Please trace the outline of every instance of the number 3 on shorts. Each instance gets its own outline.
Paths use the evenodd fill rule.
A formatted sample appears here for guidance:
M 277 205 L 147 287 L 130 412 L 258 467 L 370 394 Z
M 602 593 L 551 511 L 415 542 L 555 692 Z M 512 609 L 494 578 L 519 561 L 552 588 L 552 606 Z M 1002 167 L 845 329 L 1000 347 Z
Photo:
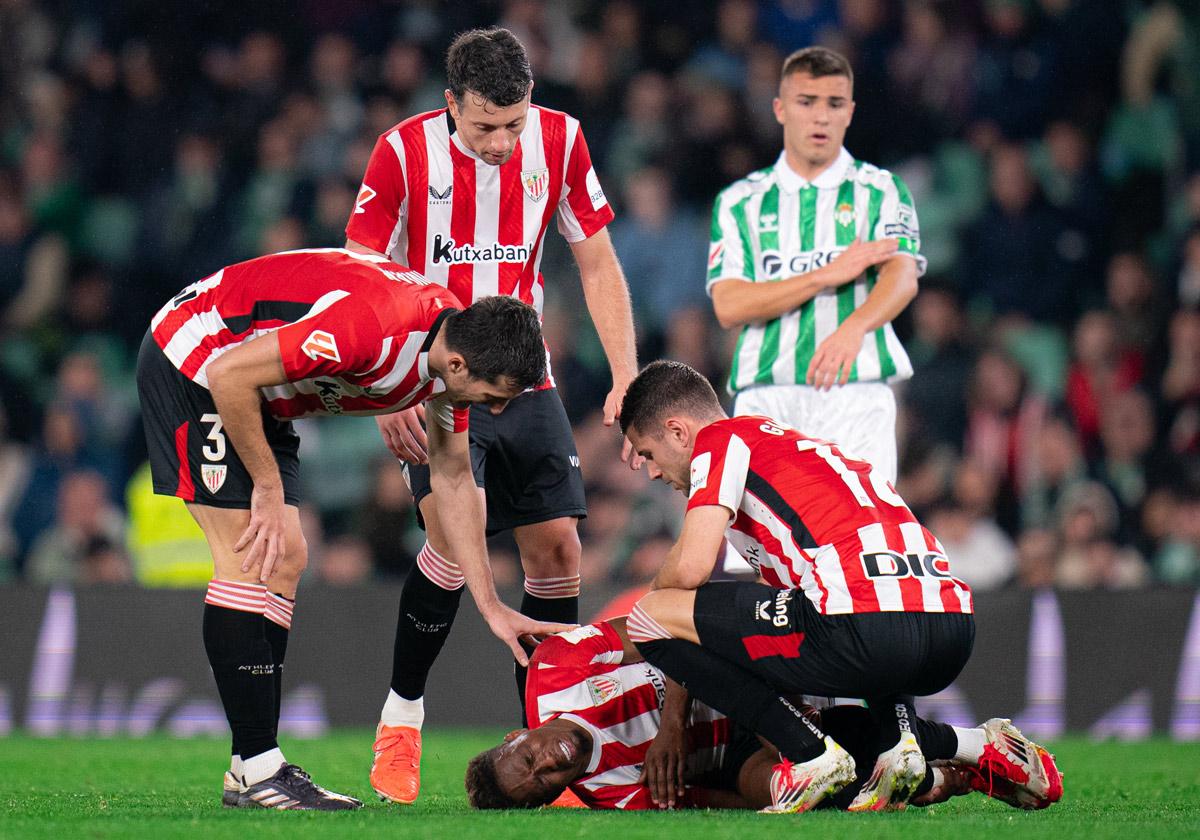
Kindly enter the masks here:
M 205 445 L 200 452 L 206 460 L 212 462 L 220 462 L 225 458 L 226 450 L 226 439 L 224 434 L 222 421 L 218 413 L 206 413 L 201 416 L 201 423 L 213 425 L 206 436 L 207 440 L 214 441 L 212 446 Z

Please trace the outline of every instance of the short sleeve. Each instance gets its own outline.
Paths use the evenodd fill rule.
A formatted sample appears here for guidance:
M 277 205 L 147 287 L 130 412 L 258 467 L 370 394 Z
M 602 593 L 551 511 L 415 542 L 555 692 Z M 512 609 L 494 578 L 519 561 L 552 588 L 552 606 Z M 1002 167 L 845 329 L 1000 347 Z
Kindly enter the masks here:
M 370 369 L 383 351 L 384 336 L 380 323 L 369 307 L 360 305 L 353 297 L 348 296 L 322 309 L 316 314 L 280 328 L 277 333 L 286 380 L 292 382 L 315 377 L 359 373 Z
M 564 174 L 564 185 L 557 211 L 559 231 L 568 242 L 573 243 L 589 238 L 613 220 L 615 214 L 608 202 L 594 169 L 586 141 L 581 128 L 577 127 Z
M 458 433 L 467 432 L 469 428 L 469 406 L 457 407 L 453 405 L 444 393 L 434 396 L 426 401 L 426 422 L 434 422 L 445 431 L 452 433 Z
M 752 282 L 755 278 L 753 255 L 749 244 L 750 238 L 749 226 L 742 205 L 738 205 L 739 214 L 736 218 L 728 190 L 718 195 L 713 208 L 708 255 L 706 290 L 710 296 L 713 284 L 726 279 L 739 279 Z
M 369 160 L 362 184 L 346 227 L 347 238 L 366 246 L 379 253 L 387 255 L 394 244 L 404 208 L 406 193 L 403 160 L 403 144 L 398 131 L 392 130 L 379 138 Z
M 690 489 L 687 510 L 704 506 L 717 505 L 727 508 L 734 516 L 739 510 L 744 493 L 749 469 L 750 451 L 746 443 L 737 435 L 717 423 L 704 428 L 698 434 L 691 464 Z
M 917 215 L 910 192 L 901 178 L 892 173 L 889 183 L 885 184 L 879 219 L 872 234 L 872 239 L 894 238 L 898 239 L 898 252 L 912 256 L 917 261 L 918 276 L 924 275 L 927 264 L 926 258 L 920 253 L 920 233 Z

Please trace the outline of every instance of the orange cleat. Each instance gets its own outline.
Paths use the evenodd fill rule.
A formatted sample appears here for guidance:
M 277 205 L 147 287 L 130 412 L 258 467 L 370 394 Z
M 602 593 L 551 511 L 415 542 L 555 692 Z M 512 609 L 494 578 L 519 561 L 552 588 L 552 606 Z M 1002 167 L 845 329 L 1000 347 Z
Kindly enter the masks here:
M 547 807 L 564 808 L 585 808 L 587 807 L 573 791 L 568 787 Z
M 403 726 L 392 727 L 379 723 L 374 744 L 374 759 L 370 773 L 370 784 L 381 800 L 404 805 L 414 804 L 419 794 L 420 783 L 421 732 L 415 728 Z

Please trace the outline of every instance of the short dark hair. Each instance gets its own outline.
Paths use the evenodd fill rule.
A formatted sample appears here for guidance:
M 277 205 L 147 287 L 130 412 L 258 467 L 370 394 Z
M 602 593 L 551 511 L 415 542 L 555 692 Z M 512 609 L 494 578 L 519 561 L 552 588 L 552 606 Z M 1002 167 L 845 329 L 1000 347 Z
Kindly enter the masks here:
M 648 364 L 631 383 L 624 397 L 620 418 L 621 432 L 627 434 L 634 428 L 643 433 L 652 433 L 656 425 L 669 413 L 682 412 L 703 420 L 723 413 L 719 400 L 709 381 L 692 367 L 678 361 L 660 360 Z
M 853 85 L 853 72 L 850 64 L 846 57 L 836 51 L 820 46 L 813 46 L 798 50 L 790 54 L 784 61 L 781 74 L 781 81 L 793 73 L 802 72 L 816 78 L 832 76 L 845 76 Z
M 494 383 L 503 377 L 515 386 L 524 389 L 538 386 L 546 379 L 546 351 L 538 315 L 532 307 L 512 297 L 498 295 L 481 298 L 465 309 L 448 317 L 443 327 L 447 349 L 462 355 L 471 377 Z
M 455 99 L 461 103 L 467 90 L 479 94 L 496 106 L 505 107 L 518 103 L 527 95 L 532 79 L 532 72 L 524 46 L 509 30 L 502 28 L 471 29 L 458 35 L 447 52 L 446 68 L 448 87 Z
M 496 760 L 503 746 L 503 743 L 477 755 L 468 763 L 464 780 L 469 803 L 475 808 L 483 810 L 496 809 L 528 809 L 537 808 L 547 804 L 559 795 L 559 791 L 549 792 L 545 801 L 537 800 L 525 802 L 519 801 L 503 791 L 499 783 L 496 771 Z

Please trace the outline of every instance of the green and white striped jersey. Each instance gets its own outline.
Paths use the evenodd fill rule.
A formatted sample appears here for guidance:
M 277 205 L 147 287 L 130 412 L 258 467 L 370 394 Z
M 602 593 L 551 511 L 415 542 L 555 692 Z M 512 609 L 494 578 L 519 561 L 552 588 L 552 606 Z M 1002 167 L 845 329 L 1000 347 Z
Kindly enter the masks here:
M 814 270 L 837 258 L 857 236 L 864 241 L 892 237 L 899 240 L 899 251 L 917 259 L 919 275 L 924 273 L 925 260 L 919 253 L 919 225 L 910 194 L 901 179 L 887 171 L 855 159 L 843 148 L 834 164 L 809 183 L 792 171 L 781 154 L 775 166 L 752 173 L 721 191 L 714 206 L 708 262 L 707 290 L 720 280 L 735 279 L 753 282 L 770 282 Z M 877 280 L 878 269 L 874 266 L 852 282 L 826 289 L 796 309 L 768 322 L 744 325 L 737 342 L 728 386 L 730 393 L 762 384 L 803 384 L 815 348 L 864 301 Z M 890 323 L 866 335 L 848 381 L 895 381 L 912 376 L 911 364 Z

